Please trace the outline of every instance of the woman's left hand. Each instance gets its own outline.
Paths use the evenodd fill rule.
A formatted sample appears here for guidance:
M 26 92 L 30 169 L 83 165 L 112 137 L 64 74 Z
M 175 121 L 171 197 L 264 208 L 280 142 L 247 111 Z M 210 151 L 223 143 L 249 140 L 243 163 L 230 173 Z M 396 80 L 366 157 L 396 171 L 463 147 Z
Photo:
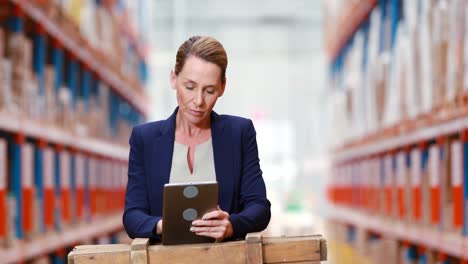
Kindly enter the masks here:
M 215 238 L 217 242 L 221 241 L 232 236 L 233 234 L 233 229 L 230 221 L 229 220 L 229 214 L 226 212 L 221 210 L 218 205 L 218 210 L 213 211 L 206 214 L 201 218 L 203 219 L 193 221 L 190 231 L 194 232 L 196 235 L 210 237 Z

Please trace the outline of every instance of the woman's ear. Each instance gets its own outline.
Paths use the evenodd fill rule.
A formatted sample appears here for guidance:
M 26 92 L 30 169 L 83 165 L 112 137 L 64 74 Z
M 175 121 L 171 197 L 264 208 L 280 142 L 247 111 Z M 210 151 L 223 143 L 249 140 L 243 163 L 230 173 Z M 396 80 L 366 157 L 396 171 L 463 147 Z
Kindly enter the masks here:
M 172 89 L 176 90 L 176 75 L 174 71 L 175 70 L 171 70 L 170 77 L 170 81 Z
M 223 83 L 222 81 L 221 90 L 219 96 L 220 97 L 224 94 L 226 83 L 226 79 L 224 79 Z

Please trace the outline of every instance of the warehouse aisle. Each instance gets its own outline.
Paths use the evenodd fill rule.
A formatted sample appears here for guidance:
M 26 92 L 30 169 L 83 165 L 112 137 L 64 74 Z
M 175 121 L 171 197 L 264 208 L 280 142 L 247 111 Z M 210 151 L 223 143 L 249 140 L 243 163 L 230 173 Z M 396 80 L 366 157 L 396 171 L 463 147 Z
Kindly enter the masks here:
M 466 167 L 468 160 L 467 128 L 468 50 L 468 2 L 456 0 L 418 1 L 402 0 L 370 1 L 349 1 L 337 6 L 329 5 L 325 18 L 327 45 L 329 57 L 329 89 L 334 92 L 330 99 L 334 130 L 328 189 L 328 235 L 333 262 L 340 263 L 468 263 L 468 171 Z
M 179 45 L 191 35 L 211 35 L 224 44 L 228 54 L 227 83 L 226 92 L 218 101 L 214 110 L 219 113 L 242 116 L 252 120 L 256 130 L 260 161 L 273 217 L 264 235 L 294 235 L 323 234 L 328 244 L 329 263 L 468 263 L 468 137 L 468 0 L 244 0 L 230 1 L 206 0 L 1 0 L 0 5 L 0 263 L 65 263 L 69 252 L 77 245 L 127 243 L 131 241 L 123 229 L 122 218 L 127 177 L 130 133 L 135 125 L 167 118 L 178 104 L 169 80 Z

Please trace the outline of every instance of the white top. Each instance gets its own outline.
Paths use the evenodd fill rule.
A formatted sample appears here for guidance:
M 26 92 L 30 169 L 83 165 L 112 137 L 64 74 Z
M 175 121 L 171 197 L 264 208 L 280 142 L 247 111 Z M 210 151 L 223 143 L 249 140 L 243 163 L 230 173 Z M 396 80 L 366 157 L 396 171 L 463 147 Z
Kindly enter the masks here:
M 194 152 L 193 173 L 191 173 L 187 160 L 189 146 L 174 141 L 174 148 L 169 182 L 172 183 L 197 182 L 216 181 L 216 176 L 214 164 L 214 159 L 212 143 L 212 138 L 196 146 Z

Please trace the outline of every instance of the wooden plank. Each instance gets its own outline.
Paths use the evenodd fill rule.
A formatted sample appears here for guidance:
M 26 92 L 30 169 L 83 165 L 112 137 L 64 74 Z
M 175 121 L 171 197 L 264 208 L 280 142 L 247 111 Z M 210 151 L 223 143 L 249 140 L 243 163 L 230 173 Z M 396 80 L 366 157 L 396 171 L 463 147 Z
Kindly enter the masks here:
M 147 238 L 137 238 L 133 240 L 131 244 L 131 249 L 132 251 L 136 251 L 145 250 L 146 251 L 149 244 L 149 239 Z
M 321 260 L 321 244 L 320 242 L 321 236 L 302 236 L 298 237 L 263 237 L 263 259 L 264 263 L 282 263 L 287 262 L 310 261 L 317 261 Z
M 107 245 L 81 245 L 77 246 L 69 253 L 68 258 L 68 263 L 73 264 L 80 263 L 76 261 L 77 257 L 80 261 L 84 261 L 89 258 L 93 257 L 102 256 L 111 259 L 110 255 L 115 254 L 121 255 L 126 254 L 130 257 L 130 245 L 120 244 L 111 244 Z M 99 261 L 103 261 L 102 257 L 99 257 Z M 80 258 L 83 256 L 88 256 L 85 258 Z M 89 261 L 84 263 L 90 263 Z M 99 262 L 93 262 L 98 264 Z
M 123 244 L 113 245 L 85 245 L 75 247 L 68 257 L 69 263 L 75 264 L 82 263 L 86 264 L 97 263 L 109 263 L 113 264 L 124 263 L 189 263 L 193 264 L 204 263 L 250 263 L 254 264 L 265 263 L 318 263 L 322 260 L 326 260 L 327 256 L 326 242 L 321 235 L 311 236 L 287 237 L 263 237 L 259 234 L 249 234 L 245 241 L 237 241 L 231 242 L 167 246 L 159 245 L 145 246 L 149 244 L 147 239 L 137 239 L 133 241 L 132 245 Z
M 170 246 L 157 245 L 148 247 L 148 251 L 149 263 L 187 263 L 194 264 L 217 263 L 246 264 L 246 248 L 245 241 L 240 241 L 238 242 L 230 242 L 224 243 L 184 245 Z
M 126 264 L 130 263 L 131 259 L 130 258 L 130 252 L 128 251 L 126 252 L 117 252 L 102 254 L 91 254 L 75 255 L 74 258 L 74 264 Z
M 117 252 L 126 251 L 130 252 L 131 249 L 130 245 L 124 244 L 106 244 L 102 245 L 82 245 L 76 246 L 72 252 L 77 252 L 82 253 L 91 252 L 100 253 Z
M 136 238 L 138 239 L 134 239 L 131 245 L 131 263 L 134 264 L 146 264 L 148 263 L 148 259 L 147 248 L 149 244 L 149 239 L 145 238 Z
M 319 260 L 324 261 L 326 261 L 328 259 L 327 248 L 327 244 L 325 239 L 323 238 L 321 238 L 320 241 L 320 251 L 321 259 Z
M 262 240 L 261 233 L 248 233 L 246 239 L 246 263 L 249 264 L 262 264 L 263 262 L 262 247 Z

